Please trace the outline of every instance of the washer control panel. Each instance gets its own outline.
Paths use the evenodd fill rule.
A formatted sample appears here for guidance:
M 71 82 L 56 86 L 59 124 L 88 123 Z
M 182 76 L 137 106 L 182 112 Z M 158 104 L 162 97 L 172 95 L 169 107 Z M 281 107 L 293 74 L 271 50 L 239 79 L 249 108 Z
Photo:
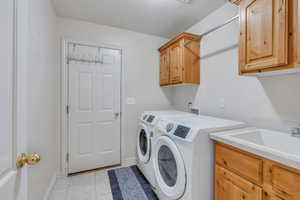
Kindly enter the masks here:
M 147 117 L 147 122 L 150 123 L 152 123 L 155 118 L 155 116 L 153 115 L 149 115 L 148 119 Z
M 146 113 L 142 118 L 145 122 L 148 117 L 148 115 Z
M 153 115 L 149 114 L 143 114 L 141 118 L 142 121 L 150 125 L 154 125 L 157 121 L 157 117 Z
M 158 130 L 164 134 L 175 138 L 178 139 L 190 142 L 194 139 L 196 134 L 194 129 L 186 125 L 179 123 L 178 123 L 175 121 L 160 119 L 156 127 L 156 130 Z

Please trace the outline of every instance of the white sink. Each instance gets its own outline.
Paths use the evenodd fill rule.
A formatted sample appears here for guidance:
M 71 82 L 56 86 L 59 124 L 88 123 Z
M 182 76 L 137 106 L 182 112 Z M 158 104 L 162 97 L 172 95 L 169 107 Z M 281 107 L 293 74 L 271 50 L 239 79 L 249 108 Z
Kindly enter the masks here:
M 287 133 L 285 133 L 262 129 L 249 128 L 237 130 L 218 133 L 213 133 L 209 136 L 213 139 L 236 147 L 275 161 L 288 165 L 295 168 L 300 169 L 300 137 L 294 137 Z
M 231 137 L 242 140 L 259 145 L 286 153 L 290 154 L 294 154 L 300 156 L 300 138 L 291 136 L 290 134 L 272 131 L 267 130 L 263 130 L 259 129 L 261 130 L 252 131 L 239 134 L 232 135 Z

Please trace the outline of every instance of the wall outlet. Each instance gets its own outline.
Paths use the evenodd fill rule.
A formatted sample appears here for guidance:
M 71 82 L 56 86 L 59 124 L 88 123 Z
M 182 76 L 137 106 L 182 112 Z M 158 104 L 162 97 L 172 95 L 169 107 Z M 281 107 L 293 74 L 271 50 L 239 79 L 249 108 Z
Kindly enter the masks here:
M 219 108 L 221 109 L 225 109 L 225 99 L 223 98 L 222 97 L 219 101 Z

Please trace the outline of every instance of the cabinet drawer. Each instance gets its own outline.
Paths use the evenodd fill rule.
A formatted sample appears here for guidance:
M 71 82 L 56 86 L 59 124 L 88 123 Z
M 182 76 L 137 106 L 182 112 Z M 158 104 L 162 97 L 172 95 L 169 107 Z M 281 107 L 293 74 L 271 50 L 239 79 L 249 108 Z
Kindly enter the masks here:
M 283 168 L 275 165 L 273 165 L 271 173 L 271 177 L 272 187 L 273 191 L 289 199 L 293 199 L 298 200 L 300 199 L 300 174 Z
M 263 161 L 257 158 L 252 157 L 245 154 L 226 147 L 217 144 L 216 147 L 216 162 L 222 166 L 242 176 L 252 182 L 258 184 L 262 184 L 262 181 Z
M 217 165 L 216 167 L 215 194 L 215 200 L 261 200 L 262 198 L 262 188 L 261 188 L 250 182 L 231 172 Z

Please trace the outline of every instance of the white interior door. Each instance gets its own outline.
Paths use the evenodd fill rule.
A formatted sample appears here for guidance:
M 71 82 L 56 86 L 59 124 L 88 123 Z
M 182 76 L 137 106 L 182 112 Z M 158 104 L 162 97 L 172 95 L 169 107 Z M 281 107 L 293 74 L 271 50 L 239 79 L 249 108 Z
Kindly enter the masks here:
M 14 101 L 13 97 L 14 85 L 14 61 L 16 58 L 14 53 L 15 51 L 14 44 L 14 25 L 15 1 L 11 0 L 0 0 L 0 28 L 1 32 L 0 43 L 0 58 L 1 62 L 0 67 L 0 199 L 11 200 L 17 199 L 20 188 L 20 179 L 22 170 L 17 170 L 15 162 L 16 160 L 18 148 L 17 149 L 18 139 L 13 128 L 15 122 L 13 113 Z M 26 200 L 26 197 L 22 198 Z
M 78 45 L 69 44 L 68 52 L 70 57 L 77 59 L 90 60 L 98 60 L 99 63 L 86 62 L 80 61 L 70 61 L 68 66 L 69 70 L 69 107 L 70 111 L 69 116 L 69 173 L 73 173 L 93 169 L 120 164 L 120 94 L 121 60 L 121 54 L 119 50 L 116 50 Z

